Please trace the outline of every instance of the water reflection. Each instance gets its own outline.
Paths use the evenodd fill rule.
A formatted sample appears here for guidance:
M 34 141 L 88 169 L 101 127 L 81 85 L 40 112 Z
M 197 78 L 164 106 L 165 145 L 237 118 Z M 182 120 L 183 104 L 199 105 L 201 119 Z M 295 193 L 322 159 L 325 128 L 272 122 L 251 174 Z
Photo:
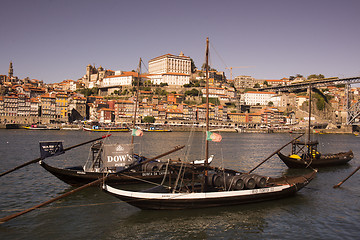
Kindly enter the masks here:
M 90 188 L 72 195 L 43 209 L 36 210 L 0 226 L 0 239 L 6 239 L 42 239 L 120 239 L 124 238 L 135 239 L 186 239 L 190 238 L 207 239 L 277 239 L 288 238 L 295 239 L 314 238 L 314 232 L 319 239 L 356 239 L 360 233 L 360 174 L 355 175 L 338 189 L 331 188 L 359 166 L 360 152 L 359 145 L 360 139 L 349 135 L 318 135 L 322 152 L 338 152 L 352 149 L 355 157 L 349 164 L 333 168 L 325 168 L 320 170 L 316 178 L 306 187 L 293 197 L 268 202 L 238 206 L 180 211 L 142 211 L 100 191 L 99 188 Z M 0 191 L 0 213 L 2 218 L 12 212 L 6 210 L 28 208 L 73 189 L 44 170 L 36 163 L 1 178 Z M 281 146 L 291 140 L 292 136 L 285 134 L 242 134 L 224 133 L 222 143 L 210 143 L 211 153 L 216 153 L 213 165 L 231 168 L 250 170 Z M 39 156 L 38 140 L 64 140 L 64 146 L 68 147 L 102 135 L 85 132 L 35 132 L 20 130 L 0 130 L 0 170 L 4 171 Z M 143 138 L 136 138 L 138 152 L 150 157 L 163 153 L 178 145 L 192 146 L 186 151 L 178 151 L 167 158 L 203 158 L 203 133 L 194 133 L 193 138 L 189 139 L 189 133 L 146 133 Z M 88 155 L 89 146 L 84 146 L 55 158 L 47 159 L 48 163 L 62 167 L 84 164 Z M 255 172 L 267 176 L 274 176 L 303 174 L 305 170 L 288 169 L 275 155 Z M 130 136 L 126 133 L 115 133 L 109 140 L 129 143 Z

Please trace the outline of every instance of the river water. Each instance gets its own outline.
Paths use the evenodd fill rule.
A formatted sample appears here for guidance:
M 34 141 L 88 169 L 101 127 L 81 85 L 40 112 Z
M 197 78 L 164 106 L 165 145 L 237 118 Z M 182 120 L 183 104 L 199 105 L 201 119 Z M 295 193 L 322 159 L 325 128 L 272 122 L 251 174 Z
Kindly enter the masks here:
M 334 153 L 352 149 L 355 157 L 349 164 L 338 167 L 321 169 L 315 179 L 305 188 L 292 197 L 273 201 L 237 206 L 179 211 L 146 211 L 138 209 L 103 192 L 97 187 L 88 188 L 62 199 L 47 206 L 18 217 L 0 225 L 0 239 L 191 239 L 360 239 L 360 172 L 354 175 L 339 188 L 332 188 L 360 165 L 360 138 L 352 135 L 317 135 L 320 144 L 319 148 L 322 153 Z M 75 188 L 62 182 L 43 169 L 36 163 L 11 173 L 0 178 L 0 218 L 4 217 L 41 203 Z M 266 134 L 222 133 L 223 141 L 219 143 L 210 143 L 210 153 L 215 155 L 212 165 L 223 166 L 237 170 L 250 170 L 280 147 L 291 140 L 293 136 L 289 134 Z M 8 130 L 0 130 L 0 173 L 39 157 L 39 141 L 52 140 L 63 140 L 66 148 L 98 137 L 102 134 L 79 131 L 52 131 Z M 203 145 L 204 137 L 202 133 L 173 132 L 169 133 L 144 133 L 144 137 L 136 137 L 136 152 L 151 157 L 164 153 L 178 145 L 186 145 L 186 148 L 164 158 L 200 159 L 204 157 Z M 49 164 L 64 167 L 84 164 L 88 156 L 89 144 L 69 151 L 60 156 L 46 159 Z M 289 170 L 275 155 L 254 173 L 275 177 L 285 174 L 301 174 L 308 170 Z M 127 143 L 131 140 L 130 133 L 114 133 L 107 141 Z M 282 151 L 289 152 L 289 147 Z

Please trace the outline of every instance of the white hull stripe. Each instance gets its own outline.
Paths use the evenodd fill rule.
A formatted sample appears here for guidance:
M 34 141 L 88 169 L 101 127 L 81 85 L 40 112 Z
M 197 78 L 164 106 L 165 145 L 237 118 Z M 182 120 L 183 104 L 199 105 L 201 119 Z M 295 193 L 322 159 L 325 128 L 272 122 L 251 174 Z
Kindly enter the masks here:
M 268 193 L 279 192 L 292 186 L 289 185 L 284 185 L 273 187 L 264 188 L 247 190 L 227 191 L 219 192 L 195 193 L 157 193 L 135 192 L 122 190 L 114 188 L 108 185 L 103 186 L 103 188 L 110 193 L 117 195 L 129 197 L 133 198 L 150 199 L 166 200 L 170 199 L 185 200 L 208 199 L 226 197 L 230 197 L 245 196 L 257 194 L 264 194 Z

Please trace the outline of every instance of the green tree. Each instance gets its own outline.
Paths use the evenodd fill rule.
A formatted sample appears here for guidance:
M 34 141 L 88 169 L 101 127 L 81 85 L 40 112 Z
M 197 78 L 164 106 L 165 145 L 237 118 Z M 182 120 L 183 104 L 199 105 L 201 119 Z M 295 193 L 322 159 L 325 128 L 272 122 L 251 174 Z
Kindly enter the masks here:
M 193 88 L 192 90 L 188 91 L 185 92 L 185 96 L 199 96 L 199 91 L 197 89 Z
M 155 90 L 155 94 L 158 95 L 167 95 L 167 94 L 166 90 L 160 88 L 156 88 Z
M 85 96 L 85 97 L 94 95 L 95 97 L 98 93 L 98 88 L 94 87 L 95 88 L 85 88 L 80 90 L 79 92 Z
M 317 93 L 316 94 L 315 92 L 314 97 L 316 100 L 316 106 L 319 111 L 321 111 L 325 109 L 325 101 L 324 97 Z
M 143 118 L 143 122 L 146 123 L 154 123 L 155 121 L 155 117 L 151 116 L 146 116 Z
M 203 63 L 202 68 L 201 66 L 202 71 L 206 71 L 206 63 Z M 208 71 L 218 71 L 214 68 L 211 68 L 209 64 L 208 66 Z
M 128 89 L 124 89 L 124 91 L 120 94 L 123 95 L 127 95 L 129 93 Z
M 191 72 L 194 73 L 195 73 L 195 71 L 197 67 L 196 67 L 194 62 L 192 58 L 190 58 L 191 62 Z
M 320 74 L 312 74 L 307 77 L 308 80 L 313 79 L 323 79 L 326 77 L 324 75 Z
M 139 86 L 143 86 L 143 82 L 140 80 L 136 78 L 132 81 L 132 86 L 137 86 L 138 82 L 139 81 L 140 81 L 139 84 Z
M 211 103 L 218 106 L 219 104 L 220 106 L 220 102 L 218 98 L 209 98 L 209 103 Z M 202 99 L 202 103 L 206 103 L 206 97 L 203 97 Z

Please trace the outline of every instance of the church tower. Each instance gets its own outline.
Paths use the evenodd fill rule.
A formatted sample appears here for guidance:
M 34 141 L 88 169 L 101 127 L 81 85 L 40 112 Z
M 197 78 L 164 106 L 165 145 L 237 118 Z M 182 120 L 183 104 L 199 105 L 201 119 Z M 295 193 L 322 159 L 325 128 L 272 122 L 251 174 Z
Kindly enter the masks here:
M 9 69 L 8 76 L 10 80 L 13 76 L 13 65 L 11 60 L 9 67 Z

